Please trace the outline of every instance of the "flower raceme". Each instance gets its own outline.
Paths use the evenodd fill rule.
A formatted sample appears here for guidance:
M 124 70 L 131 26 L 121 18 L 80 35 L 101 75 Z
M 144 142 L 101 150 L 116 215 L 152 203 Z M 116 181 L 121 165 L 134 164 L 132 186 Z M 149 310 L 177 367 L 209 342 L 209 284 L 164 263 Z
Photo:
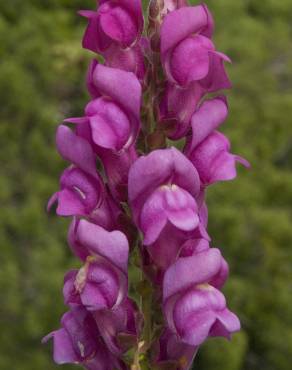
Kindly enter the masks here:
M 61 328 L 44 337 L 44 343 L 53 338 L 54 348 L 54 359 L 57 364 L 76 363 L 89 370 L 133 370 L 166 368 L 180 370 L 189 370 L 201 344 L 209 337 L 216 336 L 230 339 L 232 334 L 240 329 L 239 318 L 227 308 L 226 300 L 221 290 L 229 274 L 229 268 L 219 249 L 210 247 L 211 237 L 208 232 L 208 214 L 206 195 L 209 185 L 236 178 L 236 162 L 249 166 L 247 160 L 230 153 L 230 141 L 218 131 L 228 116 L 227 99 L 218 91 L 232 87 L 223 64 L 231 60 L 222 53 L 217 51 L 213 42 L 214 20 L 206 5 L 189 6 L 186 0 L 150 0 L 147 26 L 145 33 L 141 0 L 99 0 L 96 10 L 78 12 L 89 21 L 83 39 L 83 47 L 102 56 L 104 64 L 93 59 L 89 65 L 86 81 L 90 100 L 80 117 L 67 118 L 57 129 L 56 140 L 58 152 L 69 164 L 60 177 L 60 189 L 49 199 L 48 210 L 56 204 L 56 215 L 73 218 L 68 233 L 68 245 L 81 265 L 65 274 L 63 292 L 64 302 L 68 308 L 61 321 Z M 184 139 L 186 144 L 181 152 L 175 144 L 167 146 L 167 137 L 173 140 Z

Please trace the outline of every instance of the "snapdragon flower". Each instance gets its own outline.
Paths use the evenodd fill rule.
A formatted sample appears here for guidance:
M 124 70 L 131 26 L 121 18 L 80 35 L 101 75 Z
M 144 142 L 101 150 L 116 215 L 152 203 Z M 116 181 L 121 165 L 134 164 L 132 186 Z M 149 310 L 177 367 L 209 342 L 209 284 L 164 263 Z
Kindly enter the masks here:
M 96 10 L 78 12 L 89 21 L 83 39 L 83 47 L 102 56 L 104 65 L 93 58 L 88 68 L 86 83 L 90 99 L 80 116 L 68 118 L 57 128 L 56 142 L 59 153 L 69 164 L 60 177 L 60 189 L 49 199 L 48 210 L 57 202 L 56 214 L 72 218 L 68 234 L 68 245 L 81 264 L 65 274 L 63 290 L 64 302 L 68 309 L 61 321 L 61 328 L 45 337 L 44 342 L 52 339 L 54 343 L 54 359 L 57 364 L 76 363 L 89 370 L 133 370 L 166 368 L 180 370 L 189 370 L 201 344 L 210 337 L 217 336 L 229 339 L 240 327 L 240 320 L 227 306 L 227 302 L 221 290 L 229 275 L 229 267 L 220 250 L 211 246 L 212 238 L 208 230 L 207 190 L 210 184 L 236 178 L 236 162 L 249 168 L 249 163 L 241 157 L 230 153 L 230 141 L 218 130 L 228 117 L 227 98 L 218 91 L 232 87 L 225 69 L 225 62 L 230 62 L 229 58 L 217 50 L 213 42 L 214 20 L 206 5 L 189 6 L 187 0 L 150 0 L 147 32 L 143 32 L 144 22 L 141 0 L 100 0 Z M 168 144 L 167 138 L 174 140 L 184 139 L 185 144 L 182 150 Z

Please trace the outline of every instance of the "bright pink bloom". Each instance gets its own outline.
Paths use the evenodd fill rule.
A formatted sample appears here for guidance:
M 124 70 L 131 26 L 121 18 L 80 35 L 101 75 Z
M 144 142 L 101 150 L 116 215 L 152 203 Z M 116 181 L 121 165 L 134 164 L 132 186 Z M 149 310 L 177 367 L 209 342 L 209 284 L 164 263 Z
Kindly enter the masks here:
M 90 11 L 80 11 L 79 14 L 87 18 L 89 23 L 83 39 L 83 47 L 97 53 L 101 53 L 105 59 L 105 65 L 135 73 L 140 80 L 143 80 L 146 71 L 145 68 L 143 42 L 141 44 L 141 35 L 144 22 L 143 18 L 141 0 L 121 0 L 117 1 L 107 0 L 99 1 L 100 5 L 96 12 Z
M 210 39 L 212 35 L 214 26 L 212 17 L 206 5 L 201 5 L 193 7 L 183 7 L 168 14 L 163 21 L 161 29 L 161 51 L 162 61 L 169 81 L 184 87 L 196 81 L 207 91 L 215 91 L 219 89 L 230 87 L 230 83 L 224 69 L 223 61 L 231 61 L 223 54 L 215 51 L 215 47 Z
M 71 131 L 68 127 L 61 125 L 57 131 L 56 138 L 58 150 L 64 159 L 72 162 L 76 166 L 72 166 L 65 170 L 60 179 L 60 190 L 51 197 L 48 204 L 48 209 L 50 209 L 54 202 L 58 202 L 56 213 L 61 216 L 85 216 L 104 227 L 111 229 L 116 224 L 116 220 L 120 212 L 118 207 L 111 198 L 106 189 L 100 176 L 96 170 L 96 156 L 88 142 Z
M 191 231 L 197 228 L 200 222 L 198 214 L 198 205 L 196 199 L 199 195 L 200 191 L 200 184 L 198 174 L 191 162 L 175 148 L 161 150 L 157 150 L 146 156 L 140 158 L 132 165 L 129 175 L 129 197 L 134 219 L 137 225 L 144 234 L 144 244 L 149 245 L 155 242 L 166 225 L 170 223 L 178 229 L 184 231 Z
M 102 0 L 98 3 L 100 4 L 96 12 L 92 11 L 80 11 L 79 14 L 87 18 L 89 23 L 83 39 L 83 47 L 98 53 L 102 53 L 110 47 L 114 43 L 123 48 L 126 48 L 134 44 L 139 38 L 142 32 L 143 24 L 142 4 L 140 0 L 121 0 L 117 1 L 109 0 Z
M 93 61 L 88 74 L 88 84 L 89 90 L 94 99 L 85 107 L 85 116 L 81 118 L 70 118 L 64 121 L 74 123 L 81 125 L 89 122 L 91 131 L 91 135 L 93 143 L 102 148 L 118 152 L 127 148 L 135 141 L 140 129 L 141 86 L 136 76 L 132 73 L 103 66 Z
M 236 163 L 238 162 L 248 168 L 250 167 L 249 163 L 244 158 L 230 153 L 230 142 L 224 135 L 217 131 L 215 131 L 207 137 L 204 141 L 192 150 L 191 149 L 188 156 L 196 168 L 200 176 L 201 182 L 204 187 L 219 181 L 225 181 L 234 179 L 237 175 L 236 170 Z
M 129 247 L 128 242 L 124 234 L 118 231 L 109 232 L 97 225 L 81 220 L 76 227 L 72 248 L 75 249 L 75 252 L 83 261 L 86 257 L 86 264 L 79 270 L 72 270 L 66 275 L 64 285 L 64 298 L 66 303 L 70 305 L 84 305 L 88 310 L 93 311 L 104 309 L 110 309 L 121 304 L 126 297 L 128 288 L 127 272 Z
M 73 217 L 69 230 L 68 240 L 71 250 L 84 264 L 79 270 L 70 270 L 64 278 L 63 296 L 71 310 L 63 316 L 61 328 L 47 336 L 44 341 L 54 338 L 54 358 L 57 363 L 77 363 L 89 370 L 125 370 L 136 366 L 142 355 L 147 353 L 147 366 L 189 370 L 200 345 L 210 336 L 222 336 L 228 338 L 241 327 L 239 320 L 227 307 L 224 295 L 220 292 L 229 274 L 229 267 L 218 249 L 210 247 L 211 239 L 207 232 L 208 212 L 206 201 L 206 186 L 218 181 L 229 180 L 236 176 L 236 162 L 249 166 L 246 160 L 230 153 L 230 144 L 227 138 L 217 131 L 228 115 L 228 106 L 225 96 L 208 98 L 208 94 L 231 86 L 223 64 L 230 59 L 216 50 L 212 40 L 214 25 L 212 17 L 206 5 L 188 6 L 187 0 L 153 0 L 150 4 L 147 37 L 142 37 L 144 23 L 141 0 L 98 0 L 97 11 L 80 11 L 89 21 L 83 40 L 83 47 L 101 54 L 104 65 L 94 59 L 89 66 L 86 83 L 91 100 L 85 108 L 84 116 L 69 118 L 65 122 L 74 124 L 74 131 L 61 124 L 57 131 L 56 141 L 59 153 L 70 164 L 60 178 L 60 190 L 51 197 L 48 207 L 57 202 L 57 215 Z M 128 265 L 130 248 L 139 248 L 140 268 L 152 283 L 153 290 L 148 303 L 155 303 L 155 311 L 160 306 L 166 320 L 160 337 L 153 332 L 155 351 L 143 346 L 149 342 L 144 338 L 143 321 L 148 317 L 146 290 L 143 283 L 139 288 L 143 293 L 142 313 L 128 295 Z M 187 138 L 183 153 L 173 147 L 147 152 L 151 148 L 165 148 L 166 138 L 176 139 Z M 161 325 L 160 318 L 151 317 L 153 329 Z M 162 78 L 160 61 L 165 74 Z M 140 231 L 143 239 L 138 243 Z
M 224 296 L 217 288 L 217 282 L 221 286 L 227 275 L 226 266 L 219 250 L 212 248 L 189 257 L 182 257 L 168 269 L 165 275 L 163 285 L 164 312 L 170 329 L 185 343 L 194 346 L 198 346 L 210 336 L 222 336 L 229 339 L 232 333 L 240 330 L 240 324 L 238 318 L 230 311 L 226 307 L 226 302 Z
M 87 80 L 88 89 L 91 95 L 94 99 L 89 103 L 85 109 L 85 116 L 80 118 L 71 118 L 64 120 L 67 122 L 76 123 L 76 133 L 91 143 L 93 149 L 102 161 L 107 175 L 111 191 L 114 197 L 121 201 L 127 200 L 127 192 L 128 172 L 130 167 L 137 157 L 136 151 L 134 145 L 140 129 L 141 86 L 136 76 L 132 73 L 103 66 L 93 61 L 90 67 Z

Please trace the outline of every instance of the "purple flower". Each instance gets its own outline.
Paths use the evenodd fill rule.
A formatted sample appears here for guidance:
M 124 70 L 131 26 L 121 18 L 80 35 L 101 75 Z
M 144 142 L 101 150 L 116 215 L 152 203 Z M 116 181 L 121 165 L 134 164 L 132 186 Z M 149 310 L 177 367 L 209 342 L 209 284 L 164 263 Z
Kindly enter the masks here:
M 191 122 L 192 134 L 187 139 L 187 143 L 186 147 L 184 151 L 186 154 L 195 148 L 205 139 L 216 129 L 224 123 L 228 115 L 228 107 L 227 100 L 225 96 L 220 96 L 209 100 L 205 100 L 196 110 L 193 114 L 191 118 Z
M 143 24 L 142 4 L 140 0 L 121 0 L 117 1 L 109 0 L 99 0 L 99 6 L 96 12 L 92 11 L 80 11 L 79 14 L 87 18 L 89 23 L 83 39 L 83 47 L 98 53 L 102 53 L 110 47 L 113 43 L 120 47 L 125 48 L 132 46 L 139 38 L 142 32 Z
M 83 47 L 98 53 L 101 53 L 105 59 L 105 65 L 116 68 L 122 69 L 136 74 L 139 79 L 143 81 L 145 74 L 144 52 L 143 41 L 140 40 L 144 22 L 142 11 L 141 0 L 135 0 L 128 1 L 124 0 L 117 1 L 107 0 L 101 1 L 97 12 L 89 11 L 80 11 L 79 14 L 87 18 L 89 23 L 83 39 Z
M 134 145 L 140 129 L 141 84 L 133 73 L 103 66 L 93 61 L 89 69 L 87 80 L 88 89 L 93 99 L 87 106 L 85 110 L 85 117 L 77 118 L 69 118 L 64 121 L 76 123 L 76 131 L 78 135 L 90 142 L 93 149 L 102 161 L 107 175 L 110 188 L 113 195 L 117 200 L 124 201 L 127 199 L 127 192 L 128 172 L 131 165 L 137 158 L 136 151 Z
M 64 279 L 63 296 L 70 311 L 63 316 L 60 329 L 48 335 L 43 341 L 54 338 L 54 358 L 57 363 L 77 363 L 89 370 L 125 370 L 129 368 L 155 367 L 189 370 L 199 347 L 210 336 L 222 336 L 228 338 L 241 327 L 239 320 L 227 307 L 225 298 L 221 291 L 229 274 L 229 267 L 218 249 L 209 247 L 211 239 L 207 231 L 208 213 L 206 202 L 206 186 L 218 181 L 228 180 L 236 177 L 236 161 L 248 166 L 248 161 L 230 153 L 230 142 L 217 131 L 228 115 L 227 99 L 223 96 L 206 98 L 208 94 L 231 86 L 223 64 L 230 59 L 216 50 L 212 40 L 214 25 L 212 17 L 206 5 L 189 6 L 187 0 L 150 0 L 146 36 L 142 37 L 144 23 L 141 0 L 98 0 L 97 11 L 80 11 L 89 21 L 83 40 L 83 47 L 100 54 L 104 64 L 92 59 L 87 74 L 87 87 L 91 99 L 85 108 L 84 116 L 64 120 L 75 125 L 73 130 L 63 125 L 58 128 L 56 138 L 58 152 L 70 164 L 60 178 L 60 189 L 51 198 L 48 207 L 57 202 L 57 215 L 73 217 L 68 234 L 68 242 L 73 253 L 84 265 L 78 270 L 69 270 Z M 130 263 L 140 268 L 144 279 L 134 288 L 141 296 L 139 308 L 128 296 L 128 269 L 130 246 L 131 250 Z M 174 140 L 185 138 L 186 142 L 183 153 L 174 147 L 166 148 L 166 137 Z M 161 327 L 161 313 L 166 319 Z
M 227 276 L 226 265 L 223 261 L 220 251 L 212 248 L 189 257 L 182 257 L 166 271 L 163 284 L 163 295 L 165 316 L 170 329 L 185 343 L 193 346 L 197 346 L 201 344 L 206 340 L 208 336 L 222 336 L 229 339 L 232 333 L 240 330 L 240 324 L 238 318 L 230 311 L 226 307 L 226 302 L 222 293 L 218 290 Z
M 121 369 L 125 369 L 125 365 L 110 353 L 103 341 L 94 319 L 84 308 L 78 307 L 71 310 L 62 317 L 61 323 L 62 327 L 58 330 L 53 332 L 43 339 L 44 343 L 52 338 L 54 341 L 54 361 L 58 364 L 65 364 L 69 363 L 82 365 L 89 370 L 111 370 L 114 368 Z
M 223 61 L 231 61 L 224 54 L 217 52 L 210 38 L 212 35 L 214 26 L 212 17 L 206 5 L 201 5 L 193 7 L 183 7 L 168 14 L 163 21 L 161 29 L 161 55 L 165 71 L 170 82 L 185 87 L 194 82 L 198 82 L 205 90 L 209 92 L 224 88 L 230 88 L 230 83 L 224 69 Z
M 61 216 L 86 216 L 95 222 L 106 228 L 112 228 L 115 224 L 120 211 L 118 207 L 111 198 L 106 189 L 101 178 L 97 172 L 95 164 L 96 156 L 88 142 L 75 134 L 66 126 L 60 125 L 57 131 L 56 138 L 58 150 L 63 157 L 76 165 L 65 170 L 60 179 L 60 190 L 53 195 L 49 201 L 48 206 L 49 210 L 54 202 L 58 201 L 57 214 Z
M 226 96 L 221 96 L 201 102 L 205 92 L 203 88 L 193 82 L 188 88 L 182 89 L 180 87 L 170 84 L 168 84 L 163 97 L 160 103 L 160 122 L 165 126 L 171 123 L 170 127 L 166 128 L 168 136 L 173 139 L 178 139 L 187 135 L 191 125 L 193 130 L 192 140 L 188 140 L 188 146 L 194 147 L 210 134 L 215 129 L 223 123 L 227 117 L 228 113 L 228 108 Z
M 99 257 L 89 257 L 85 265 L 79 270 L 72 270 L 65 276 L 64 287 L 63 291 L 64 295 L 65 303 L 69 305 L 81 305 L 85 306 L 87 310 L 94 311 L 104 309 L 110 309 L 120 304 L 126 296 L 128 285 L 126 272 L 123 272 L 103 258 Z
M 176 228 L 183 231 L 191 231 L 197 228 L 199 224 L 198 207 L 196 199 L 199 195 L 200 191 L 200 184 L 198 174 L 191 162 L 175 148 L 161 150 L 157 150 L 146 156 L 140 158 L 132 165 L 129 175 L 129 197 L 134 219 L 137 225 L 144 234 L 144 244 L 149 245 L 155 242 L 166 225 L 170 223 Z
M 64 295 L 65 303 L 71 305 L 83 305 L 89 310 L 94 311 L 104 309 L 110 309 L 115 306 L 120 305 L 127 295 L 128 286 L 127 273 L 129 248 L 127 239 L 124 234 L 118 231 L 109 232 L 97 225 L 81 220 L 77 225 L 72 246 L 78 256 L 83 260 L 86 258 L 86 264 L 79 270 L 72 270 L 66 275 L 64 283 Z
M 206 225 L 203 220 L 204 216 L 203 213 L 205 208 L 201 207 L 198 215 L 200 220 L 198 227 L 193 230 L 187 232 L 179 229 L 170 223 L 167 224 L 155 242 L 149 246 L 147 246 L 147 249 L 150 254 L 154 264 L 160 269 L 162 273 L 171 265 L 176 261 L 180 254 L 183 247 L 188 240 L 204 239 L 207 243 L 210 239 L 208 234 L 206 230 Z
M 230 153 L 230 142 L 224 135 L 217 131 L 215 131 L 207 137 L 204 141 L 192 150 L 190 150 L 188 157 L 194 165 L 199 173 L 202 185 L 205 186 L 212 184 L 219 181 L 225 181 L 234 179 L 236 176 L 236 163 L 238 162 L 248 168 L 250 167 L 249 163 L 244 158 Z
M 83 216 L 90 215 L 97 207 L 98 209 L 103 199 L 103 188 L 101 182 L 92 177 L 76 167 L 71 167 L 66 169 L 61 177 L 60 182 L 61 190 L 53 195 L 48 204 L 48 208 L 50 208 L 53 202 L 58 201 L 57 214 L 61 216 L 70 216 L 74 215 L 79 216 Z
M 132 73 L 104 66 L 93 61 L 89 70 L 87 81 L 90 93 L 94 99 L 85 107 L 85 117 L 79 118 L 70 118 L 64 121 L 74 123 L 81 125 L 87 123 L 90 125 L 92 141 L 98 147 L 118 152 L 127 148 L 134 143 L 140 129 L 141 86 L 136 76 Z

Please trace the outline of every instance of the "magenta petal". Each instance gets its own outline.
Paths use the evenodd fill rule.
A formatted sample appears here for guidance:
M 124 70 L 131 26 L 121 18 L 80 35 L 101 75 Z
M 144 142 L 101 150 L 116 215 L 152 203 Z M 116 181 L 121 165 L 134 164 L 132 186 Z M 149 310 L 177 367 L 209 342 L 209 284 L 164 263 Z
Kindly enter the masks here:
M 226 119 L 228 115 L 228 109 L 227 102 L 225 97 L 218 97 L 213 99 L 205 101 L 197 111 L 193 114 L 191 122 L 192 126 L 192 136 L 190 141 L 187 146 L 186 151 L 187 153 L 191 151 L 206 138 L 210 134 L 223 123 Z
M 83 37 L 82 44 L 83 48 L 90 50 L 94 52 L 98 52 L 102 50 L 103 49 L 101 45 L 100 46 L 99 38 L 97 34 L 99 28 L 99 24 L 98 15 L 96 12 L 86 11 L 79 11 L 79 14 L 84 17 L 88 18 L 88 22 L 89 22 L 84 35 Z
M 219 312 L 217 312 L 217 319 L 211 330 L 210 336 L 223 336 L 227 338 L 228 339 L 230 339 L 232 333 L 239 331 L 241 327 L 240 321 L 236 315 L 226 308 L 225 309 Z
M 131 133 L 129 137 L 127 145 L 130 146 L 136 138 L 140 129 L 140 113 L 142 88 L 137 77 L 132 72 L 128 72 L 118 69 L 108 67 L 98 64 L 95 69 L 93 77 L 95 86 L 100 94 L 106 97 L 110 97 L 112 101 L 122 109 L 127 116 L 131 123 Z
M 245 160 L 228 152 L 230 149 L 230 142 L 224 135 L 216 131 L 211 134 L 191 152 L 190 151 L 189 157 L 196 168 L 204 185 L 208 185 L 218 181 L 225 181 L 234 179 L 236 176 L 236 161 L 238 161 L 247 167 L 249 167 L 249 163 Z
M 222 181 L 226 181 L 234 179 L 237 175 L 236 168 L 236 158 L 231 154 L 227 152 L 222 152 L 220 155 L 219 154 L 213 164 L 213 167 L 212 182 Z
M 184 342 L 196 346 L 201 344 L 208 336 L 212 326 L 216 320 L 217 311 L 225 309 L 226 305 L 225 299 L 222 293 L 215 289 L 209 286 L 191 290 L 180 298 L 179 298 L 174 307 L 173 318 L 175 324 L 179 335 Z
M 69 189 L 64 189 L 58 193 L 58 206 L 56 211 L 58 215 L 63 216 L 79 215 L 83 215 L 87 213 L 82 202 L 74 191 Z
M 141 99 L 141 95 L 142 91 L 141 86 L 137 78 L 133 73 L 120 70 L 108 67 L 98 64 L 95 69 L 94 76 L 94 83 L 97 88 L 104 96 L 108 96 L 112 98 L 114 102 L 120 104 L 120 106 L 125 108 L 125 111 L 131 112 L 137 120 L 140 114 Z
M 103 32 L 100 26 L 99 17 L 97 12 L 88 11 L 79 11 L 79 15 L 86 17 L 88 20 L 88 25 L 85 32 L 82 42 L 83 48 L 90 50 L 97 53 L 102 52 L 110 46 L 111 42 L 110 38 Z
M 129 198 L 136 223 L 139 223 L 139 215 L 145 202 L 152 192 L 162 185 L 174 184 L 187 191 L 194 197 L 198 195 L 200 188 L 200 183 L 196 169 L 184 155 L 175 148 L 169 148 L 171 149 L 156 150 L 146 156 L 139 158 L 132 166 L 129 173 Z
M 229 267 L 226 261 L 222 257 L 222 262 L 220 270 L 217 275 L 214 276 L 208 283 L 218 289 L 221 289 L 224 285 L 229 275 Z
M 50 198 L 47 205 L 47 212 L 49 212 L 50 211 L 52 207 L 58 199 L 58 197 L 59 193 L 57 192 L 53 194 Z
M 93 310 L 95 311 L 108 308 L 108 303 L 106 299 L 100 290 L 96 288 L 95 284 L 89 283 L 87 283 L 82 293 L 81 297 L 83 305 L 89 310 Z
M 175 48 L 173 52 L 170 57 L 170 66 L 166 69 L 170 68 L 170 73 L 174 78 L 180 85 L 184 86 L 188 84 L 193 81 L 197 81 L 202 79 L 206 77 L 208 73 L 209 69 L 210 59 L 209 55 L 209 51 L 214 49 L 212 42 L 207 38 L 203 36 L 197 35 L 198 36 L 189 37 L 185 39 L 179 44 Z
M 138 34 L 137 24 L 131 15 L 123 7 L 117 6 L 110 7 L 106 5 L 100 8 L 99 13 L 100 18 L 99 19 L 101 27 L 104 33 L 113 40 L 114 40 L 122 44 L 124 47 L 129 46 L 134 42 Z
M 222 257 L 220 251 L 217 249 L 213 248 L 190 257 L 180 258 L 166 271 L 163 283 L 163 296 L 164 302 L 169 297 L 193 285 L 209 282 L 220 270 L 222 265 Z
M 128 176 L 131 165 L 136 161 L 137 157 L 137 153 L 135 148 L 133 145 L 119 152 L 115 152 L 107 150 L 105 150 L 99 153 L 103 163 L 109 184 L 110 190 L 114 198 L 119 201 L 127 201 L 128 195 Z
M 96 173 L 96 169 L 95 156 L 93 152 L 92 148 L 88 142 L 84 138 L 79 137 L 75 134 L 67 127 L 63 125 L 60 125 L 57 130 L 56 138 L 57 146 L 59 152 L 63 158 L 71 162 L 81 169 L 95 177 L 99 177 Z
M 68 243 L 73 253 L 79 258 L 84 262 L 89 255 L 89 253 L 87 247 L 82 245 L 78 242 L 76 233 L 79 224 L 79 220 L 75 217 L 73 217 L 73 219 L 70 225 L 67 238 L 68 238 Z
M 201 345 L 205 341 L 209 335 L 210 329 L 216 320 L 214 314 L 210 311 L 205 311 L 207 312 L 196 313 L 192 316 L 188 316 L 187 320 L 187 324 L 182 328 L 180 328 L 179 336 L 182 341 L 190 345 L 197 346 Z
M 75 363 L 79 361 L 79 359 L 74 350 L 71 339 L 69 335 L 66 330 L 62 329 L 59 329 L 51 334 L 50 337 L 54 338 L 54 361 L 58 364 Z M 49 339 L 49 336 L 46 338 Z
M 110 67 L 115 68 L 121 69 L 129 72 L 133 72 L 141 81 L 143 80 L 146 72 L 144 60 L 144 56 L 142 50 L 141 42 L 133 47 L 125 49 L 120 48 L 114 45 L 105 52 L 106 65 Z
M 147 200 L 143 208 L 140 219 L 141 225 L 141 230 L 145 233 L 144 244 L 149 245 L 155 241 L 166 224 L 167 220 L 169 221 L 180 230 L 189 231 L 194 229 L 198 226 L 199 220 L 197 213 L 197 205 L 193 197 L 184 190 L 175 185 L 171 186 L 164 186 L 153 193 Z
M 81 305 L 81 301 L 79 296 L 76 292 L 75 285 L 74 286 L 75 280 L 78 274 L 78 270 L 71 270 L 66 274 L 64 278 L 63 295 L 65 304 L 70 305 Z
M 163 124 L 163 120 L 174 119 L 178 121 L 174 128 L 173 131 L 168 134 L 169 137 L 174 140 L 180 139 L 186 135 L 190 127 L 190 121 L 193 114 L 203 95 L 204 91 L 198 83 L 195 82 L 190 84 L 187 88 L 182 88 L 179 86 L 172 84 L 168 84 L 166 91 L 160 106 L 160 113 L 162 122 Z
M 170 222 L 179 229 L 185 231 L 189 231 L 193 230 L 198 226 L 199 222 L 199 218 L 197 214 L 197 205 L 195 200 L 189 193 L 182 189 L 176 186 L 172 186 L 172 190 L 165 190 L 165 199 L 167 206 L 166 210 L 167 216 Z
M 206 32 L 208 37 L 210 33 L 211 33 L 209 29 L 213 27 L 211 18 L 206 6 L 202 5 L 191 7 L 183 7 L 168 14 L 165 18 L 162 24 L 161 31 L 161 49 L 162 57 L 164 58 L 166 52 L 175 46 L 181 41 L 190 35 L 200 32 L 203 34 Z
M 87 88 L 91 97 L 94 99 L 98 98 L 100 95 L 97 90 L 94 84 L 93 78 L 93 74 L 98 62 L 96 59 L 93 59 L 90 63 L 88 69 L 86 78 L 86 82 Z
M 201 86 L 209 92 L 215 92 L 222 89 L 230 89 L 232 86 L 224 67 L 224 61 L 226 60 L 226 56 L 223 57 L 222 54 L 215 52 L 217 53 L 210 53 L 210 66 L 208 75 L 204 79 L 200 81 Z
M 92 137 L 95 144 L 104 148 L 111 149 L 117 151 L 121 150 L 127 143 L 128 139 L 130 135 L 130 125 L 128 117 L 125 114 L 117 105 L 111 102 L 105 101 L 101 99 L 98 99 L 99 104 L 96 108 L 96 114 L 89 119 L 92 132 Z
M 86 124 L 88 121 L 87 117 L 71 117 L 63 120 L 64 123 L 72 123 L 78 125 Z
M 77 230 L 77 237 L 78 241 L 94 254 L 103 256 L 118 267 L 123 271 L 127 272 L 129 247 L 127 239 L 125 235 L 119 231 L 109 232 L 99 226 L 89 222 L 85 220 L 81 220 L 78 225 Z
M 108 308 L 112 308 L 116 303 L 118 298 L 119 292 L 119 280 L 114 268 L 109 265 L 107 266 L 106 264 L 97 262 L 98 263 L 91 263 L 88 269 L 87 276 L 87 280 L 85 285 L 81 293 L 81 299 L 84 306 L 89 310 L 96 310 Z
M 141 229 L 144 234 L 144 239 L 143 243 L 146 245 L 152 244 L 157 238 L 165 226 L 167 222 L 167 217 L 166 213 L 164 209 L 164 202 L 163 195 L 162 191 L 158 191 L 154 192 L 152 196 L 146 201 L 142 210 L 140 220 Z

